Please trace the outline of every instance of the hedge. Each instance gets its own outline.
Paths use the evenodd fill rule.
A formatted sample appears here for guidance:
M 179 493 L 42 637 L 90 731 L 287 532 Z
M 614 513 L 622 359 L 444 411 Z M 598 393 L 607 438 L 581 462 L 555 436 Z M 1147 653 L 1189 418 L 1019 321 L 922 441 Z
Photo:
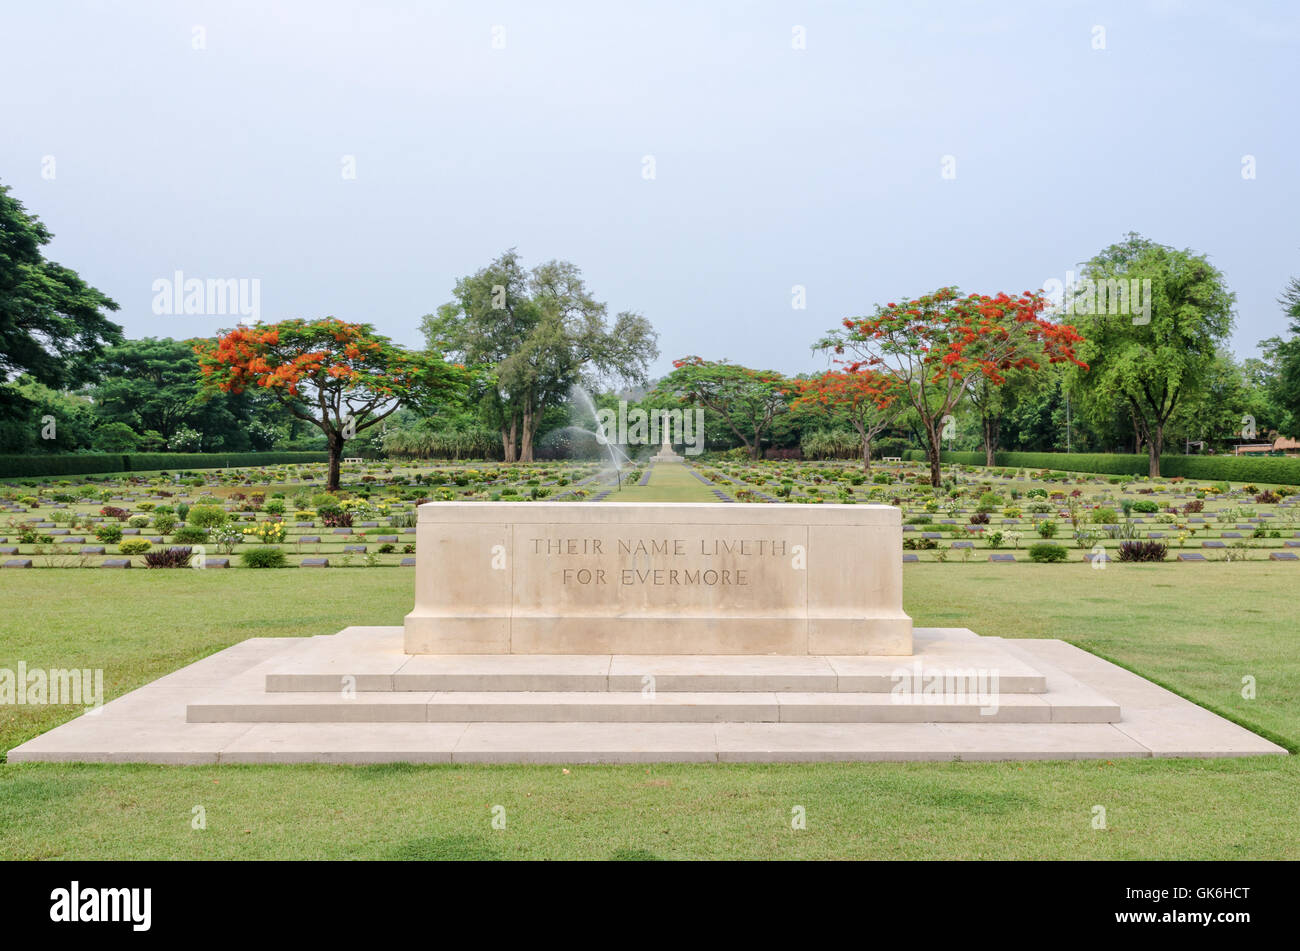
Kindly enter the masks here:
M 171 453 L 0 455 L 0 478 L 11 478 L 167 470 L 191 470 L 247 466 L 261 466 L 294 463 L 320 463 L 329 460 L 326 452 L 233 452 L 229 453 Z
M 1201 480 L 1300 485 L 1300 458 L 1274 457 L 1163 455 L 1160 462 L 1161 477 L 1181 477 Z M 1116 475 L 1145 476 L 1149 470 L 1149 460 L 1145 454 L 1103 454 L 1024 452 L 996 452 L 995 467 L 1066 471 Z M 984 467 L 986 459 L 984 451 L 970 452 L 941 452 L 941 460 L 945 463 Z M 924 462 L 926 458 L 924 451 L 909 450 L 903 454 L 907 460 Z

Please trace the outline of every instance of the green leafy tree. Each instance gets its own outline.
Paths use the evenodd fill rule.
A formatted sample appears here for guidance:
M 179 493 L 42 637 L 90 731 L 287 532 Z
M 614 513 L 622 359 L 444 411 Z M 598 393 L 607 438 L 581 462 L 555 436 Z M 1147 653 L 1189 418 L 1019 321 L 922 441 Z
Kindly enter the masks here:
M 794 387 L 791 381 L 775 371 L 760 371 L 722 361 L 708 361 L 693 355 L 673 361 L 674 370 L 660 382 L 657 388 L 661 393 L 673 395 L 679 403 L 698 404 L 715 416 L 740 441 L 752 459 L 760 459 L 764 440 L 775 419 L 789 410 Z
M 429 349 L 482 370 L 480 400 L 485 418 L 499 431 L 505 462 L 533 461 L 535 441 L 546 410 L 567 401 L 576 384 L 594 388 L 606 382 L 644 383 L 649 363 L 658 356 L 657 336 L 644 316 L 624 310 L 609 323 L 606 304 L 593 299 L 575 264 L 553 260 L 526 271 L 517 253 L 512 249 L 481 270 L 456 282 L 453 299 L 421 320 Z
M 79 393 L 61 392 L 39 384 L 26 377 L 21 377 L 12 384 L 12 388 L 21 405 L 28 407 L 30 412 L 14 417 L 0 415 L 0 452 L 72 452 L 91 448 L 95 428 L 99 425 L 94 406 L 88 397 Z
M 54 237 L 37 217 L 27 213 L 22 203 L 9 195 L 9 188 L 0 184 L 0 382 L 0 418 L 14 419 L 31 414 L 31 402 L 10 382 L 19 377 L 58 390 L 71 389 L 95 379 L 91 361 L 104 347 L 121 341 L 121 328 L 105 316 L 119 306 L 68 268 L 44 258 L 42 249 Z
M 1278 300 L 1285 315 L 1290 319 L 1289 338 L 1271 338 L 1275 342 L 1268 355 L 1276 370 L 1270 390 L 1270 395 L 1275 404 L 1286 413 L 1286 417 L 1281 423 L 1290 429 L 1289 436 L 1300 437 L 1300 278 L 1292 278 Z
M 1121 404 L 1127 411 L 1140 441 L 1147 447 L 1151 477 L 1159 476 L 1166 426 L 1182 404 L 1197 401 L 1232 327 L 1235 295 L 1228 290 L 1223 275 L 1201 254 L 1160 245 L 1132 233 L 1124 241 L 1104 249 L 1082 268 L 1082 277 L 1101 287 L 1112 280 L 1140 288 L 1150 281 L 1141 315 L 1131 303 L 1129 314 L 1083 313 L 1078 318 L 1080 330 L 1087 340 L 1078 353 L 1091 370 L 1080 379 L 1080 389 L 1095 414 Z
M 154 430 L 167 440 L 195 416 L 199 403 L 199 366 L 192 343 L 165 338 L 129 339 L 107 350 L 94 366 L 102 381 L 93 390 L 98 414 L 107 421 L 124 422 L 139 431 Z
M 134 429 L 124 422 L 109 422 L 99 427 L 95 432 L 93 438 L 93 446 L 96 451 L 111 453 L 127 453 L 135 451 L 139 448 L 140 438 Z

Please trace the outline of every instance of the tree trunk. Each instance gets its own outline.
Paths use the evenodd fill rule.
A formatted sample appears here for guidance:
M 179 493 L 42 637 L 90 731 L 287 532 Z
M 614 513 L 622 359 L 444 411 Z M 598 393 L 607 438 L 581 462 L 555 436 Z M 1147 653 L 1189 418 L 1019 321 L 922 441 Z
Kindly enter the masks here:
M 331 492 L 338 492 L 340 485 L 340 466 L 344 444 L 343 435 L 336 433 L 328 434 L 328 449 L 329 455 L 326 491 Z
M 516 449 L 517 417 L 512 415 L 510 422 L 509 428 L 502 427 L 501 431 L 503 450 L 503 460 L 507 463 L 514 463 L 516 460 Z
M 941 488 L 941 463 L 940 459 L 941 445 L 940 431 L 936 421 L 927 426 L 927 456 L 930 466 L 931 486 L 936 489 Z
M 995 467 L 995 456 L 1000 428 L 996 417 L 986 415 L 982 417 L 983 431 L 983 438 L 986 457 L 986 467 Z
M 1149 477 L 1156 478 L 1160 477 L 1160 456 L 1163 440 L 1163 424 L 1157 423 L 1148 442 L 1149 472 Z
M 865 436 L 862 441 L 862 457 L 864 473 L 870 473 L 870 464 L 871 458 L 870 453 L 871 439 Z
M 534 461 L 533 448 L 533 437 L 536 426 L 534 409 L 530 404 L 526 404 L 523 411 L 519 462 L 530 463 Z

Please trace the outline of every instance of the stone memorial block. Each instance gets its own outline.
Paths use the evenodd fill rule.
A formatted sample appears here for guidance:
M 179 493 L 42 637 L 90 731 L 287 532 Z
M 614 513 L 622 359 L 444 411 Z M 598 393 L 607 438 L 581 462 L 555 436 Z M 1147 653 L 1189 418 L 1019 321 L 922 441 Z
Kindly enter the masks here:
M 416 603 L 404 624 L 407 653 L 696 654 L 911 654 L 912 620 L 902 611 L 901 515 L 897 508 L 875 505 L 604 503 L 434 502 L 419 507 Z
M 33 568 L 33 563 L 32 559 L 10 559 L 5 561 L 4 566 L 6 568 Z

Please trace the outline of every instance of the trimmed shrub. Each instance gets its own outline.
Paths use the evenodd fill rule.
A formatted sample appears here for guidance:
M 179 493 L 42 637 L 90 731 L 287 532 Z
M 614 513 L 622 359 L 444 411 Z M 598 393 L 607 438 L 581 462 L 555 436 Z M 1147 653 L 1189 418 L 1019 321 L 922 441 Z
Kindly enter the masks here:
M 1068 552 L 1065 547 L 1047 542 L 1041 542 L 1030 545 L 1027 551 L 1031 561 L 1041 563 L 1050 563 L 1061 562 L 1066 559 Z
M 278 568 L 286 566 L 286 557 L 283 551 L 277 548 L 260 547 L 245 550 L 240 554 L 241 563 L 244 567 L 255 568 Z
M 1300 485 L 1300 458 L 1276 457 L 1208 456 L 1163 455 L 1160 461 L 1160 470 L 1164 478 L 1180 478 Z M 997 452 L 994 466 L 1118 475 L 1146 476 L 1150 465 L 1146 455 L 1121 454 Z M 983 467 L 986 455 L 982 452 L 943 452 L 940 457 L 944 463 Z M 910 450 L 903 454 L 908 461 L 925 462 L 925 452 L 918 450 Z
M 105 524 L 97 526 L 94 530 L 94 535 L 98 540 L 107 544 L 115 544 L 121 541 L 124 532 L 119 524 Z
M 251 453 L 198 453 L 188 454 L 166 453 L 115 453 L 0 455 L 0 478 L 11 478 L 180 469 L 209 469 L 245 466 L 252 467 L 293 463 L 324 463 L 329 459 L 326 452 L 277 452 Z
M 214 505 L 196 505 L 189 510 L 187 521 L 189 525 L 200 528 L 212 528 L 223 524 L 229 519 L 229 514 L 221 507 Z
M 137 538 L 123 540 L 119 546 L 119 552 L 124 555 L 132 555 L 143 554 L 151 550 L 152 546 L 148 540 Z
M 186 525 L 181 527 L 174 532 L 173 538 L 175 542 L 189 545 L 206 543 L 208 539 L 208 534 L 206 530 L 195 526 Z

